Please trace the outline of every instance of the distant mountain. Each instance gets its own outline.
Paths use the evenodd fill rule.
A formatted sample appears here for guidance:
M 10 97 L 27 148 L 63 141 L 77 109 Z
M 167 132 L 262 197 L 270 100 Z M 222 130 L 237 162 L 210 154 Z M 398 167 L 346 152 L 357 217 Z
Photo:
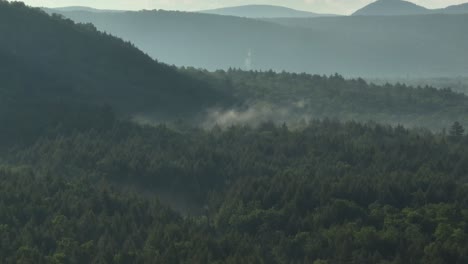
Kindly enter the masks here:
M 378 0 L 358 10 L 351 15 L 356 16 L 387 16 L 410 15 L 437 14 L 468 14 L 468 3 L 458 5 L 450 6 L 446 8 L 436 9 L 428 9 L 410 2 L 401 0 Z
M 63 12 L 78 11 L 84 11 L 100 13 L 103 12 L 125 12 L 125 10 L 117 10 L 101 9 L 97 9 L 89 7 L 83 6 L 66 6 L 68 7 L 49 8 L 44 8 L 46 9 L 59 11 Z
M 389 16 L 366 16 L 270 19 L 266 21 L 227 16 L 181 12 L 157 11 L 141 11 L 120 13 L 66 12 L 61 13 L 74 21 L 93 23 L 98 29 L 115 35 L 133 43 L 139 48 L 160 61 L 179 66 L 192 66 L 212 70 L 234 68 L 261 70 L 270 70 L 327 74 L 340 73 L 346 76 L 377 77 L 405 77 L 409 74 L 415 77 L 452 76 L 466 75 L 468 71 L 468 54 L 465 49 L 468 45 L 468 15 L 433 15 L 397 17 Z M 457 39 L 457 45 L 453 44 L 452 39 Z
M 268 5 L 246 5 L 244 6 L 229 7 L 209 10 L 200 11 L 200 13 L 223 15 L 243 17 L 250 18 L 266 18 L 289 17 L 308 17 L 331 16 L 327 14 L 320 14 L 309 12 L 297 10 L 280 6 Z
M 468 12 L 468 3 L 463 4 L 450 6 L 444 9 L 442 9 L 442 13 L 451 14 L 467 14 Z
M 374 16 L 397 15 L 414 15 L 427 14 L 431 11 L 423 7 L 410 2 L 399 0 L 379 0 L 372 3 L 360 9 L 352 14 L 355 16 Z

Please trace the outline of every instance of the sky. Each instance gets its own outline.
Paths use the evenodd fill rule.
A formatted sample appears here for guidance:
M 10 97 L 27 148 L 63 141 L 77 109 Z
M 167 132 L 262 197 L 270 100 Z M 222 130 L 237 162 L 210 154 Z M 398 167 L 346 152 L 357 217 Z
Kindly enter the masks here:
M 23 0 L 26 4 L 34 6 L 54 7 L 73 6 L 86 6 L 103 9 L 139 10 L 144 9 L 161 9 L 174 10 L 195 11 L 230 6 L 253 4 L 264 4 L 277 5 L 314 12 L 323 13 L 346 14 L 350 14 L 369 3 L 376 1 L 374 0 Z M 468 2 L 468 0 L 406 0 L 429 8 L 439 8 L 462 3 Z

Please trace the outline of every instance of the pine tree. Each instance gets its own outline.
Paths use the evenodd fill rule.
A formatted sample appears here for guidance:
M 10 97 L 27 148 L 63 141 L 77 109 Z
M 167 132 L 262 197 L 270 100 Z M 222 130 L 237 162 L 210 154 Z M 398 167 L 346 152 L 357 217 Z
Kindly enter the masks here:
M 455 138 L 463 136 L 463 135 L 465 131 L 462 125 L 457 121 L 451 127 L 450 132 L 450 136 Z

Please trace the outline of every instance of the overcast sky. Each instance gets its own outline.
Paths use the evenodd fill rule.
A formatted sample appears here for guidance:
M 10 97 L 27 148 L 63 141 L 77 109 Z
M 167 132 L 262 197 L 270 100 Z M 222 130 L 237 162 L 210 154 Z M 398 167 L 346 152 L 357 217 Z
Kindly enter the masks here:
M 278 5 L 315 12 L 326 13 L 349 14 L 367 4 L 376 0 L 24 0 L 25 3 L 35 6 L 57 7 L 68 6 L 87 6 L 104 9 L 122 9 L 126 10 L 157 9 L 182 10 L 190 11 L 208 9 L 229 6 L 252 4 L 265 4 Z M 438 8 L 461 3 L 467 2 L 468 0 L 408 0 L 414 3 L 430 8 Z

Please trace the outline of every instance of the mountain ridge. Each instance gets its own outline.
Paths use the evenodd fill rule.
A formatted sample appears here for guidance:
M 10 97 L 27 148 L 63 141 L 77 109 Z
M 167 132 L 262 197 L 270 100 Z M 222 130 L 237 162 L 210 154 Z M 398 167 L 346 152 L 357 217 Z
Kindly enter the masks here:
M 443 8 L 443 13 L 452 14 L 461 14 L 468 13 L 468 3 L 464 3 L 462 4 L 457 5 L 453 5 L 446 7 L 444 10 Z
M 433 9 L 429 9 L 425 7 L 418 5 L 408 1 L 400 0 L 378 0 L 359 9 L 352 14 L 352 16 L 389 16 L 412 15 L 442 14 L 464 14 L 468 13 L 468 3 L 456 5 L 449 6 L 445 8 Z
M 198 11 L 198 13 L 224 15 L 243 17 L 250 18 L 265 18 L 288 17 L 309 17 L 332 16 L 336 16 L 331 14 L 322 14 L 300 10 L 295 9 L 281 6 L 271 5 L 243 5 L 241 6 L 236 6 L 205 10 Z
M 408 1 L 400 0 L 377 0 L 353 12 L 350 16 L 386 16 L 409 15 L 436 14 L 468 14 L 468 3 L 464 3 L 456 5 L 452 5 L 445 8 L 431 9 L 413 3 Z M 193 11 L 194 13 L 211 14 L 227 16 L 234 16 L 248 18 L 258 18 L 262 19 L 277 18 L 308 18 L 317 17 L 344 16 L 337 14 L 319 13 L 295 9 L 283 6 L 273 5 L 251 4 L 253 5 L 244 5 L 224 7 L 212 9 Z M 66 6 L 53 8 L 41 7 L 49 13 L 58 12 L 74 12 L 81 11 L 86 12 L 103 13 L 116 12 L 114 13 L 131 12 L 136 10 L 124 10 L 100 9 L 84 6 Z
M 366 16 L 372 15 L 376 16 L 389 15 L 416 15 L 425 14 L 430 11 L 424 7 L 415 4 L 407 1 L 397 0 L 379 0 L 369 4 L 353 13 L 353 16 Z
M 311 18 L 268 19 L 264 20 L 184 12 L 162 11 L 142 11 L 138 12 L 112 13 L 65 12 L 61 14 L 77 22 L 94 23 L 99 30 L 113 34 L 133 43 L 153 57 L 166 63 L 181 66 L 190 66 L 212 70 L 234 68 L 329 74 L 337 72 L 346 76 L 359 77 L 391 77 L 406 76 L 409 71 L 417 77 L 463 75 L 468 66 L 466 61 L 462 43 L 468 43 L 467 28 L 463 26 L 468 19 L 468 15 L 441 15 L 441 14 L 399 17 L 387 16 L 376 17 L 370 16 L 346 16 Z M 458 37 L 460 45 L 455 46 L 443 40 Z M 286 19 L 294 22 L 281 24 Z M 426 43 L 438 43 L 432 45 Z
M 86 6 L 65 6 L 63 7 L 58 7 L 52 8 L 42 7 L 42 9 L 44 9 L 55 10 L 64 12 L 79 11 L 95 12 L 99 13 L 104 12 L 124 12 L 128 10 L 124 10 L 104 9 L 99 9 Z

